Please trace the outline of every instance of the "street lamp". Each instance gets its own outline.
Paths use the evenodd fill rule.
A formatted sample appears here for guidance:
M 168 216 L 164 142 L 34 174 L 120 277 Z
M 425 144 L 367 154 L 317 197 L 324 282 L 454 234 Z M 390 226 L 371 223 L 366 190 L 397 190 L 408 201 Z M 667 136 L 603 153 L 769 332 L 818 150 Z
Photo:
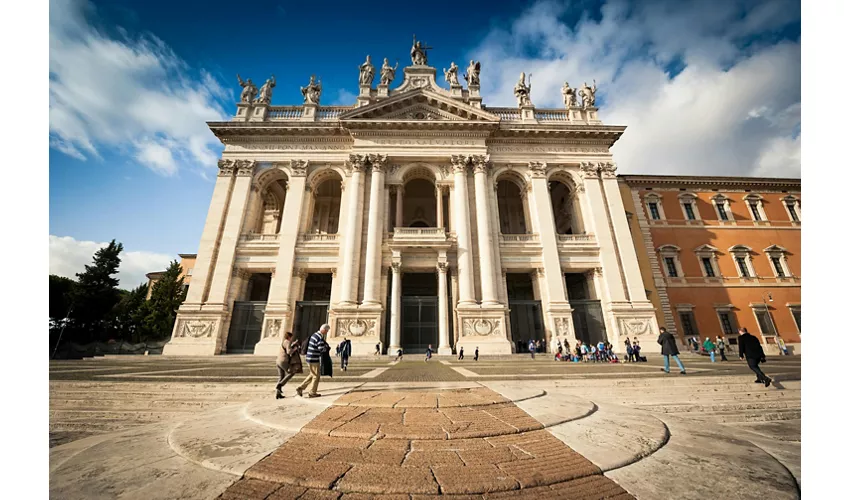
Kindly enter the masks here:
M 762 297 L 765 308 L 766 313 L 771 325 L 775 337 L 779 337 L 779 334 L 775 324 L 770 313 L 767 301 L 771 302 L 775 301 L 774 300 L 771 293 L 767 292 L 768 293 L 762 293 Z M 767 300 L 764 299 L 766 294 Z

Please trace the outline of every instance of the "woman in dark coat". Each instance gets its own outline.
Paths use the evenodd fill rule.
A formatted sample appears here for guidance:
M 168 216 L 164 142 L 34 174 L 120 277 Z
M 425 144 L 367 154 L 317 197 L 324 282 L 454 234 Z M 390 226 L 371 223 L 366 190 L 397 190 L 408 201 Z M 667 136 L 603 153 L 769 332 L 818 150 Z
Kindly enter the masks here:
M 678 356 L 679 352 L 673 335 L 668 332 L 665 327 L 661 327 L 657 343 L 661 345 L 661 352 L 664 357 L 665 365 L 662 370 L 666 373 L 670 373 L 670 357 L 673 357 L 680 369 L 680 373 L 684 375 L 686 372 L 684 367 Z

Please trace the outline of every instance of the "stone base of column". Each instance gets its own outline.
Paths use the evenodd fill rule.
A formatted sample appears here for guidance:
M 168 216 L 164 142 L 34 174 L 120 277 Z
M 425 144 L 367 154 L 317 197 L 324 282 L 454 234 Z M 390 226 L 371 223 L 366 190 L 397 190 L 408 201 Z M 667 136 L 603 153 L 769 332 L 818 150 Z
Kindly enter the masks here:
M 453 351 L 451 347 L 439 347 L 437 353 L 440 355 L 454 355 Z
M 374 355 L 376 344 L 382 344 L 381 339 L 382 328 L 381 321 L 381 315 L 382 309 L 380 305 L 376 308 L 363 309 L 353 308 L 338 309 L 330 311 L 330 320 L 331 330 L 326 339 L 333 353 L 337 345 L 346 338 L 352 342 L 352 356 Z
M 287 312 L 270 312 L 267 310 L 264 317 L 263 325 L 261 335 L 261 340 L 254 346 L 254 355 L 261 356 L 277 356 L 283 339 L 283 335 L 287 330 L 291 317 L 291 313 Z
M 229 313 L 225 312 L 208 313 L 196 311 L 188 312 L 178 312 L 171 340 L 163 347 L 163 355 L 184 356 L 210 356 L 221 354 L 224 350 L 226 335 L 226 329 L 229 324 Z
M 458 320 L 460 324 L 460 336 L 454 348 L 458 349 L 462 346 L 465 352 L 465 356 L 473 356 L 477 347 L 480 355 L 494 355 L 511 354 L 513 350 L 511 344 L 507 338 L 506 315 L 504 307 L 497 309 L 476 309 L 464 310 L 458 309 Z
M 638 339 L 642 353 L 660 353 L 662 347 L 656 342 L 659 333 L 657 320 L 654 308 L 610 308 L 607 312 L 610 316 L 616 331 L 608 332 L 608 339 L 614 346 L 616 352 L 623 352 L 625 348 L 625 340 L 627 336 L 630 340 Z
M 551 325 L 551 336 L 546 343 L 548 352 L 554 353 L 557 352 L 557 345 L 559 340 L 564 347 L 568 343 L 571 350 L 574 350 L 577 340 L 572 315 L 572 308 L 567 304 L 550 304 L 550 307 L 545 312 L 547 325 Z

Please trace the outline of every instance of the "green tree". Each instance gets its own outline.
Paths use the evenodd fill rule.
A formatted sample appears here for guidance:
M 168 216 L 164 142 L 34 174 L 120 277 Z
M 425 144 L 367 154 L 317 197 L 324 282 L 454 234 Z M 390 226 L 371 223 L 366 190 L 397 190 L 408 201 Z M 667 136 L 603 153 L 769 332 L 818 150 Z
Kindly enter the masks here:
M 167 338 L 172 332 L 177 310 L 185 299 L 184 285 L 182 275 L 182 267 L 175 259 L 169 266 L 163 275 L 153 284 L 150 299 L 146 305 L 148 312 L 144 322 L 143 329 L 146 337 L 155 340 Z
M 56 275 L 49 275 L 49 316 L 53 319 L 61 319 L 67 316 L 69 307 L 71 303 L 71 295 L 76 284 L 75 281 L 69 278 Z
M 117 275 L 121 260 L 119 256 L 124 246 L 113 239 L 107 246 L 100 249 L 94 254 L 92 265 L 86 265 L 84 272 L 77 274 L 78 282 L 71 295 L 73 309 L 71 317 L 75 322 L 76 337 L 78 342 L 87 342 L 93 340 L 105 340 L 108 333 L 105 322 L 120 298 Z
M 113 327 L 116 337 L 134 343 L 138 342 L 143 334 L 143 327 L 144 319 L 148 311 L 145 306 L 148 291 L 148 287 L 147 283 L 142 283 L 136 288 L 128 292 L 122 290 L 122 297 L 113 310 Z

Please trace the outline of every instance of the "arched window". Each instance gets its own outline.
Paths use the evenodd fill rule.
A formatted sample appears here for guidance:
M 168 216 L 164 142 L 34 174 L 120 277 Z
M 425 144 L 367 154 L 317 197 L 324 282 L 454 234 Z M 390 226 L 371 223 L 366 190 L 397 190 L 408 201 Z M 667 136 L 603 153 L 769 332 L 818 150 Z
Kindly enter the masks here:
M 647 193 L 644 197 L 647 215 L 650 221 L 657 221 L 666 219 L 663 208 L 661 196 L 655 193 Z
M 498 181 L 496 189 L 499 216 L 500 230 L 501 234 L 526 234 L 528 231 L 525 204 L 526 197 L 523 191 L 517 183 L 512 180 L 504 179 Z
M 701 220 L 697 204 L 697 197 L 691 193 L 686 192 L 680 194 L 678 196 L 683 215 L 686 221 L 692 221 Z
M 752 249 L 744 245 L 735 245 L 728 250 L 734 261 L 735 267 L 740 278 L 755 278 L 756 276 L 752 260 Z
M 725 196 L 721 194 L 716 194 L 712 199 L 714 208 L 719 221 L 723 222 L 734 221 L 734 217 L 731 209 L 730 200 Z
M 696 256 L 700 263 L 700 268 L 705 278 L 718 278 L 721 276 L 717 257 L 718 253 L 718 249 L 708 244 L 704 244 L 694 250 Z
M 584 233 L 579 210 L 578 201 L 575 195 L 575 191 L 569 183 L 557 178 L 551 178 L 549 184 L 549 193 L 554 217 L 556 232 L 558 234 L 580 234 Z
M 319 234 L 337 234 L 339 225 L 339 217 L 342 191 L 341 180 L 338 178 L 327 178 L 319 183 L 313 192 L 313 209 L 310 233 Z
M 788 251 L 784 248 L 774 244 L 764 249 L 763 251 L 770 261 L 770 266 L 776 278 L 791 278 L 793 275 L 788 264 L 787 257 Z
M 760 222 L 764 222 L 768 220 L 764 210 L 763 197 L 757 194 L 749 194 L 744 197 L 745 204 L 746 202 L 748 209 L 753 221 L 757 223 Z

